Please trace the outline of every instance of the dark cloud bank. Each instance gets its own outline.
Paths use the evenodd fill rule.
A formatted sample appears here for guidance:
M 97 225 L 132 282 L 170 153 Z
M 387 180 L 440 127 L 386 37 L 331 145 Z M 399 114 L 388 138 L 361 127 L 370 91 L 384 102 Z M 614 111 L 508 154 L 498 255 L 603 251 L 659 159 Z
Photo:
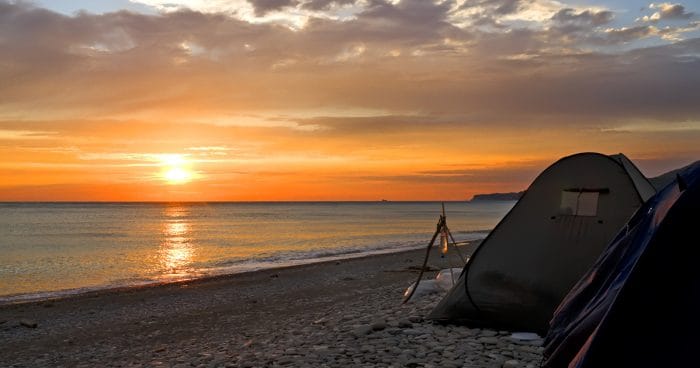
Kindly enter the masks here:
M 613 121 L 687 122 L 700 120 L 700 39 L 695 38 L 642 48 L 629 47 L 633 42 L 661 34 L 652 24 L 615 29 L 610 26 L 615 14 L 609 11 L 561 9 L 539 27 L 508 25 L 502 17 L 522 11 L 530 2 L 515 0 L 486 0 L 466 3 L 481 10 L 458 27 L 453 20 L 463 11 L 447 1 L 440 4 L 419 0 L 404 0 L 396 5 L 376 0 L 350 21 L 312 18 L 299 31 L 275 24 L 253 24 L 222 14 L 204 14 L 187 10 L 155 16 L 124 11 L 99 15 L 83 13 L 68 17 L 23 3 L 0 2 L 0 112 L 16 112 L 41 119 L 40 113 L 89 116 L 115 116 L 141 111 L 173 110 L 185 116 L 241 111 L 332 108 L 382 110 L 399 124 L 460 123 L 543 124 L 591 124 Z M 257 15 L 293 6 L 321 10 L 351 1 L 253 0 Z M 326 119 L 322 123 L 340 129 L 347 124 L 373 124 L 377 122 Z M 666 15 L 686 19 L 693 24 L 686 10 L 673 8 Z

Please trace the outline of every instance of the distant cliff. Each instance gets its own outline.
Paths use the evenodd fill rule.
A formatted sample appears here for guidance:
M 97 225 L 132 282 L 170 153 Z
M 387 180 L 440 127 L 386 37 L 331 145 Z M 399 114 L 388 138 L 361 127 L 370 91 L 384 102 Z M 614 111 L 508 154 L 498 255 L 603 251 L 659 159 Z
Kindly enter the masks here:
M 505 201 L 518 200 L 523 196 L 524 191 L 519 192 L 499 193 L 482 194 L 478 194 L 474 195 L 471 201 Z

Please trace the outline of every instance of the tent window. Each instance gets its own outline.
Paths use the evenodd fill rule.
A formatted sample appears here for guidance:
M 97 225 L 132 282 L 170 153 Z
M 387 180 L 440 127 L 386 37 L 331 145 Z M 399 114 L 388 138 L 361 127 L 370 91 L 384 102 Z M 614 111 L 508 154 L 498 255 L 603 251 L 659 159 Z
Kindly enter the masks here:
M 560 214 L 564 215 L 583 216 L 596 216 L 598 204 L 599 192 L 570 191 L 566 190 L 562 192 L 560 208 Z

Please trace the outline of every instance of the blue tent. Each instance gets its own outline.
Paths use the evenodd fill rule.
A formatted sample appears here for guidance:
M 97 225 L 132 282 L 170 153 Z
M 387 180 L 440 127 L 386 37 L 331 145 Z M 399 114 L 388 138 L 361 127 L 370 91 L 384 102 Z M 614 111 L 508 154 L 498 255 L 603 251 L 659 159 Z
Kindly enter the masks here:
M 684 169 L 673 182 L 660 191 L 643 206 L 610 244 L 594 265 L 572 289 L 556 310 L 546 338 L 543 367 L 667 367 L 700 366 L 698 358 L 700 331 L 700 167 L 700 161 Z

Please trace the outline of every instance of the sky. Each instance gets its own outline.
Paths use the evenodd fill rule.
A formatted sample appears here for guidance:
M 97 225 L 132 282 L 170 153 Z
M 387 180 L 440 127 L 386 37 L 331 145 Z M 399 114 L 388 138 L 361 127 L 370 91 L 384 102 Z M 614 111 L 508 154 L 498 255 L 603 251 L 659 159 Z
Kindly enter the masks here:
M 700 3 L 628 0 L 563 1 L 545 0 L 77 0 L 0 1 L 0 201 L 257 201 L 334 200 L 465 200 L 477 193 L 521 191 L 545 168 L 562 156 L 584 151 L 626 154 L 650 177 L 700 159 Z

